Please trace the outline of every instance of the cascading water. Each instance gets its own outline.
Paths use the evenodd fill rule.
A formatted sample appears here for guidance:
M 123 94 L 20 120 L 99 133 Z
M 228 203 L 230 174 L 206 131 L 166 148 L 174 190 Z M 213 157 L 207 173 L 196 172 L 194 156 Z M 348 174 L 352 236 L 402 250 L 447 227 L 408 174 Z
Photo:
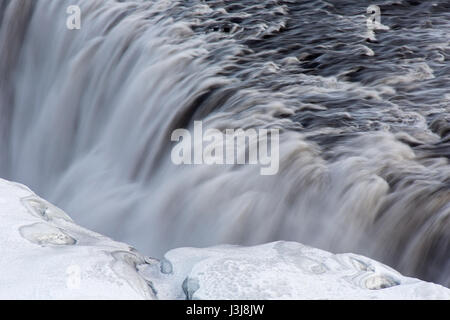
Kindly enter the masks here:
M 356 252 L 378 259 L 405 273 L 450 286 L 450 86 L 450 12 L 448 2 L 438 0 L 418 5 L 416 1 L 379 1 L 383 11 L 389 13 L 382 21 L 392 29 L 376 35 L 377 41 L 366 41 L 365 9 L 372 1 L 251 0 L 240 2 L 217 0 L 210 1 L 0 0 L 0 176 L 26 184 L 68 212 L 78 223 L 136 246 L 149 255 L 159 256 L 170 248 L 182 246 L 206 246 L 224 243 L 255 244 L 281 239 L 297 241 L 335 252 Z M 205 127 L 221 129 L 280 128 L 280 170 L 276 176 L 262 176 L 257 165 L 214 166 L 200 165 L 175 166 L 171 161 L 171 132 L 178 128 L 192 128 L 194 120 L 202 120 Z M 81 30 L 66 29 L 67 5 L 79 5 L 83 13 Z

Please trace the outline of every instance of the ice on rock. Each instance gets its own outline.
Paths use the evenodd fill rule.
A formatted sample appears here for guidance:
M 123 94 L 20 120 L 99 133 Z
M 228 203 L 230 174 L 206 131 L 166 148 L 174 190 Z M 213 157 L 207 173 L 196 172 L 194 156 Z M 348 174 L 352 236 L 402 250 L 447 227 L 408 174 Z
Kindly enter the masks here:
M 55 219 L 62 219 L 68 221 L 73 221 L 65 212 L 48 202 L 35 196 L 27 197 L 20 199 L 24 205 L 29 211 L 32 214 L 42 218 L 48 221 Z
M 371 266 L 362 261 L 358 259 L 352 258 L 350 260 L 354 267 L 359 270 L 364 271 L 374 271 L 373 268 L 369 267 Z
M 171 263 L 174 272 L 159 279 L 153 279 L 156 288 L 163 285 L 165 293 L 159 297 L 169 299 L 180 296 L 180 287 L 185 299 L 345 299 L 450 299 L 450 290 L 442 286 L 403 276 L 391 268 L 368 258 L 353 254 L 334 254 L 292 242 L 277 242 L 253 247 L 222 246 L 204 249 L 188 248 L 175 249 L 165 255 L 165 264 Z M 168 287 L 167 282 L 173 282 Z M 423 290 L 424 285 L 428 290 Z
M 366 279 L 364 286 L 366 288 L 372 290 L 376 290 L 383 289 L 399 285 L 399 283 L 394 279 L 390 276 L 386 275 L 373 275 Z
M 51 245 L 74 245 L 77 241 L 73 238 L 60 229 L 44 223 L 35 223 L 35 224 L 24 226 L 19 229 L 21 235 L 26 239 L 34 243 L 42 246 Z
M 169 260 L 163 259 L 162 259 L 160 263 L 160 267 L 161 273 L 166 274 L 171 274 L 173 271 L 173 267 Z
M 27 187 L 0 179 L 0 299 L 206 299 L 450 299 L 450 290 L 438 285 L 403 276 L 391 268 L 363 256 L 352 254 L 334 254 L 292 242 L 276 242 L 253 247 L 244 247 L 224 245 L 206 249 L 182 248 L 169 251 L 161 261 L 141 255 L 138 251 L 126 244 L 117 242 L 77 225 L 61 210 L 32 193 Z
M 188 277 L 184 280 L 182 285 L 183 291 L 185 294 L 188 300 L 192 300 L 195 292 L 200 288 L 198 279 Z
M 156 299 L 156 293 L 150 280 L 147 280 L 140 276 L 138 272 L 139 271 L 139 267 L 148 263 L 145 258 L 141 256 L 128 251 L 116 251 L 111 253 L 111 254 L 114 259 L 112 263 L 112 269 L 117 275 L 119 277 L 127 281 L 131 288 L 132 288 L 138 293 L 143 294 L 145 298 L 150 299 Z
M 114 241 L 106 237 L 76 225 L 63 211 L 35 195 L 27 187 L 0 179 L 0 240 L 0 299 L 154 299 L 155 295 L 146 280 L 140 276 L 137 267 L 153 264 L 158 265 L 158 261 L 143 257 L 128 245 Z

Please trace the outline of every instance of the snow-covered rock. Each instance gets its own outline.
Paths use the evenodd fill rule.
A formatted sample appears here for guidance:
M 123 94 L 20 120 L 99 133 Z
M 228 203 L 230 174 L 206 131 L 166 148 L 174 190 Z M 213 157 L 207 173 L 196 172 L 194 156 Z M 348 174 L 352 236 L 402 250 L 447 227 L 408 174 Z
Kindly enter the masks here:
M 154 274 L 149 274 L 156 289 L 161 288 L 160 298 L 174 299 L 186 296 L 190 299 L 356 299 L 450 299 L 450 290 L 438 285 L 403 276 L 394 270 L 378 262 L 356 254 L 334 254 L 292 242 L 277 242 L 253 247 L 222 246 L 214 248 L 202 249 L 185 248 L 173 250 L 167 253 L 161 264 L 161 271 L 167 274 L 164 278 Z M 183 289 L 183 295 L 179 291 L 180 285 Z
M 24 186 L 0 179 L 0 299 L 149 299 L 156 298 L 151 288 L 137 272 L 136 265 L 153 263 L 158 264 L 157 260 L 145 259 L 129 246 L 115 241 L 76 225 L 63 211 L 37 196 Z
M 142 256 L 133 248 L 76 225 L 63 211 L 37 196 L 25 186 L 0 179 L 0 299 L 205 299 L 450 299 L 450 290 L 438 285 L 403 276 L 391 268 L 365 257 L 353 254 L 333 254 L 292 242 L 278 242 L 252 247 L 222 246 L 204 249 L 186 248 L 175 249 L 167 253 L 162 261 Z

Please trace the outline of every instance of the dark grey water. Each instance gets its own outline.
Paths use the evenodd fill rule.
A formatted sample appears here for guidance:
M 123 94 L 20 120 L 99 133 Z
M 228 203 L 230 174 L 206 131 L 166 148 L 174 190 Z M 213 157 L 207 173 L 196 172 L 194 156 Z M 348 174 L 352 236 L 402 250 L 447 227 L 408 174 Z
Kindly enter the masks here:
M 0 177 L 23 182 L 67 211 L 78 223 L 132 244 L 150 255 L 159 255 L 171 248 L 181 246 L 207 246 L 221 243 L 254 244 L 280 239 L 293 240 L 335 252 L 356 252 L 380 260 L 404 273 L 450 286 L 450 1 L 293 1 L 223 1 L 0 0 Z M 170 159 L 170 133 L 177 128 L 191 128 L 194 120 L 202 120 L 207 128 L 280 128 L 280 174 L 262 177 L 254 166 L 174 166 Z M 370 3 L 381 6 L 381 22 L 391 30 L 375 31 L 374 38 L 368 34 L 365 12 Z M 82 11 L 82 29 L 77 31 L 66 30 L 66 6 L 78 3 Z

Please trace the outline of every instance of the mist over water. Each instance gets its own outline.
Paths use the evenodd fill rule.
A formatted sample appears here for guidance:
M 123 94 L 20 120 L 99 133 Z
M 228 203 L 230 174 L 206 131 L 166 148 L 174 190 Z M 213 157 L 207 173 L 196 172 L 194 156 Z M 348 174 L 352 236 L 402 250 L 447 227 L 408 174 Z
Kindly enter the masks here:
M 448 1 L 322 1 L 280 0 L 216 1 L 0 0 L 0 177 L 25 183 L 39 194 L 67 211 L 77 223 L 137 247 L 147 255 L 160 256 L 170 248 L 185 246 L 207 246 L 226 243 L 249 245 L 278 240 L 293 240 L 334 252 L 355 252 L 377 259 L 408 275 L 450 286 L 450 5 Z M 276 176 L 262 176 L 258 166 L 174 166 L 170 160 L 172 131 L 178 128 L 192 129 L 195 120 L 202 120 L 205 128 L 229 129 L 280 128 L 280 170 Z M 376 33 L 377 41 L 368 41 L 364 14 L 368 5 L 376 3 L 382 8 L 382 22 L 392 29 Z M 66 7 L 72 3 L 82 7 L 82 29 L 75 31 L 66 29 Z

